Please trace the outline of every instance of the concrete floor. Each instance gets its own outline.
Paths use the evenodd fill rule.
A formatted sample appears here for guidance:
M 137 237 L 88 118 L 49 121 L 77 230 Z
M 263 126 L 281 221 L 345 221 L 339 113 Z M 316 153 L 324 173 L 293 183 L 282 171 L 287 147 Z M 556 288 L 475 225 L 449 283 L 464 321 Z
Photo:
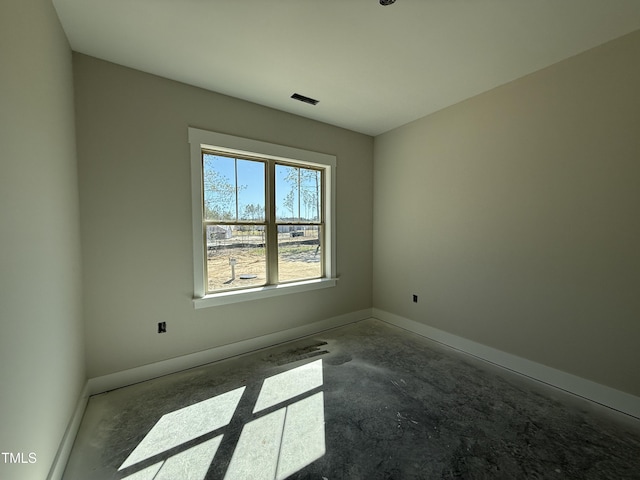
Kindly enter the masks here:
M 294 342 L 91 397 L 64 476 L 64 480 L 125 479 L 129 480 L 284 479 L 334 480 L 339 479 L 640 479 L 640 421 L 495 367 L 376 320 L 367 320 Z

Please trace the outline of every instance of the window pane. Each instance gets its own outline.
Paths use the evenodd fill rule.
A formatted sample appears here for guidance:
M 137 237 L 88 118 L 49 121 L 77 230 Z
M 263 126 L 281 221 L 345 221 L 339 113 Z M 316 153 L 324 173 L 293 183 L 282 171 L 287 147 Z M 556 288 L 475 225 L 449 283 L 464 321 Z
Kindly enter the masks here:
M 320 222 L 321 200 L 320 191 L 321 193 L 321 172 L 316 170 L 306 169 L 302 168 L 300 171 L 300 181 L 301 215 L 302 221 L 315 222 Z
M 277 221 L 292 222 L 298 222 L 300 217 L 299 210 L 299 168 L 277 164 L 275 167 L 276 177 L 276 183 L 275 187 L 276 193 L 276 215 Z
M 322 258 L 323 254 L 320 240 L 321 236 L 321 227 L 316 225 L 279 225 L 278 230 L 278 273 L 280 282 L 313 278 L 322 277 Z
M 276 210 L 277 222 L 320 222 L 321 201 L 321 172 L 317 170 L 283 165 L 276 165 Z
M 204 211 L 205 220 L 232 221 L 236 221 L 236 192 L 235 169 L 235 159 L 211 154 L 203 154 L 203 163 Z
M 266 266 L 265 234 L 264 225 L 250 224 L 238 224 L 234 225 L 206 225 L 207 253 L 207 292 L 211 292 L 245 287 L 263 285 L 267 283 Z
M 260 222 L 265 220 L 265 166 L 264 162 L 238 159 L 237 164 L 238 204 L 238 213 L 241 221 L 249 221 Z

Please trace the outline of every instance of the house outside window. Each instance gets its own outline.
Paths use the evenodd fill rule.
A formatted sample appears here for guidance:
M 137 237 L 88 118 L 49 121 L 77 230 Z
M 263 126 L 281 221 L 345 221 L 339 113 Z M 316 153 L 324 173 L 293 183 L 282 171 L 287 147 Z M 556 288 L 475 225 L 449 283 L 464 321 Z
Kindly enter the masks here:
M 196 308 L 327 287 L 335 285 L 335 182 L 336 158 L 330 155 L 190 128 L 194 254 L 194 300 Z

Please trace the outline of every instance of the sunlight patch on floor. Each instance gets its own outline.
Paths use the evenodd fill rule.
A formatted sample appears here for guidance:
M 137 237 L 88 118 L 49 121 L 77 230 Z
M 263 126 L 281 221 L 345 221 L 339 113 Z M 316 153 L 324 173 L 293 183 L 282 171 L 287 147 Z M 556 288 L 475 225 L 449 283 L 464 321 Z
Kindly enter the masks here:
M 253 418 L 243 426 L 225 475 L 224 480 L 282 480 L 303 468 L 324 455 L 326 450 L 324 424 L 324 396 L 322 391 L 312 392 L 323 385 L 322 360 L 318 360 L 265 379 L 253 409 Z M 213 432 L 229 425 L 247 387 L 242 387 L 164 415 L 160 419 L 120 466 L 119 471 L 127 469 L 126 474 L 139 467 L 139 470 L 123 477 L 123 480 L 204 480 L 223 439 L 223 434 L 198 442 Z M 155 464 L 144 466 L 164 453 L 165 458 Z M 276 406 L 274 411 L 264 411 Z
M 230 421 L 244 391 L 245 386 L 167 414 L 160 419 L 119 468 L 121 470 L 185 443 L 227 425 Z
M 254 409 L 253 414 L 280 403 L 318 387 L 323 384 L 322 367 L 322 360 L 318 360 L 310 363 L 265 379 Z

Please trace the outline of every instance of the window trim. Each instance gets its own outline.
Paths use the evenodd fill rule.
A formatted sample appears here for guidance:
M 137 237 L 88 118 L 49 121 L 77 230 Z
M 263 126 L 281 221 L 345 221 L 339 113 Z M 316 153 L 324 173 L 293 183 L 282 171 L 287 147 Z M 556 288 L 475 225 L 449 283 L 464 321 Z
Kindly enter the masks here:
M 332 155 L 306 150 L 189 127 L 188 132 L 190 147 L 191 170 L 192 219 L 194 290 L 193 301 L 195 309 L 202 308 L 324 288 L 335 286 L 337 281 L 336 258 L 336 237 L 335 194 L 337 159 Z M 301 163 L 325 169 L 325 180 L 323 185 L 325 225 L 327 243 L 324 254 L 324 278 L 297 281 L 246 289 L 224 291 L 206 295 L 205 283 L 204 232 L 202 213 L 203 192 L 202 181 L 202 150 L 211 150 L 232 155 L 254 156 L 285 162 Z

